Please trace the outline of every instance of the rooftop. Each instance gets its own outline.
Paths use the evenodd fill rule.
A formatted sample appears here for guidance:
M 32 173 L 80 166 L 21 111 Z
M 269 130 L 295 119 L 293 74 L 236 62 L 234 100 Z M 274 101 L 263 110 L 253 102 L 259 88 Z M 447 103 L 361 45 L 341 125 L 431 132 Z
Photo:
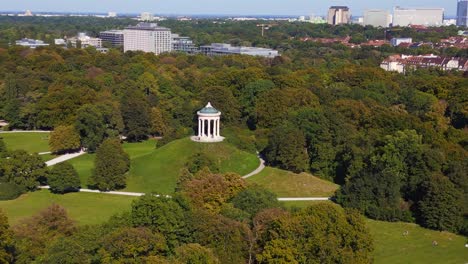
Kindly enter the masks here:
M 206 106 L 199 111 L 199 113 L 204 114 L 217 114 L 221 112 L 219 111 L 212 106 L 210 102 L 206 105 Z

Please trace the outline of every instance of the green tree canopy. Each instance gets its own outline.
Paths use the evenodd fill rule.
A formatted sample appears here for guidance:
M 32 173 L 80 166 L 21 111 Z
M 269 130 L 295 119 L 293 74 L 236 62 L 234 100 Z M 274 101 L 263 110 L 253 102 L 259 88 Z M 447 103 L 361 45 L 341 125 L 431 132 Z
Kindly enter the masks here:
M 49 142 L 49 146 L 51 151 L 55 153 L 61 153 L 72 152 L 77 150 L 81 147 L 80 136 L 74 126 L 57 126 L 54 130 L 50 135 Z
M 77 172 L 73 166 L 67 162 L 63 162 L 54 166 L 48 176 L 47 180 L 51 191 L 55 193 L 59 193 L 63 194 L 64 193 L 78 191 L 80 188 L 81 182 L 80 184 L 80 179 Z

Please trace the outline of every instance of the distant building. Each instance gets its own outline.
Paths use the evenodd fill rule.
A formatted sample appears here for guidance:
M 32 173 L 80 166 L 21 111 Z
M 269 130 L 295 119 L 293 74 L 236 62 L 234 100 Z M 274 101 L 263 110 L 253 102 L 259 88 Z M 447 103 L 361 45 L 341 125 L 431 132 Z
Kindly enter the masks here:
M 389 27 L 392 21 L 392 17 L 389 11 L 385 10 L 365 10 L 364 15 L 363 25 L 370 25 L 376 27 L 381 27 L 385 28 Z
M 86 33 L 78 33 L 77 37 L 68 38 L 67 41 L 72 47 L 77 48 L 85 48 L 89 47 L 102 48 L 102 41 L 100 38 L 96 38 L 88 36 Z
M 55 39 L 54 42 L 55 45 L 60 46 L 65 46 L 67 45 L 67 41 L 64 39 Z
M 17 40 L 14 45 L 26 47 L 33 48 L 33 49 L 39 47 L 49 46 L 50 45 L 41 40 L 37 40 L 24 38 L 20 40 Z
M 399 46 L 399 45 L 404 43 L 411 44 L 413 42 L 412 39 L 413 38 L 392 38 L 390 42 L 392 46 L 395 46 L 393 47 Z
M 440 57 L 435 55 L 429 54 L 431 55 L 412 56 L 402 55 L 394 55 L 389 57 L 382 62 L 380 66 L 383 69 L 387 71 L 395 71 L 401 73 L 405 73 L 409 70 L 420 68 L 438 68 L 445 71 L 451 70 L 464 71 L 468 71 L 468 58 L 448 57 Z
M 460 26 L 468 26 L 468 0 L 458 0 L 457 11 L 457 25 Z
M 449 26 L 458 24 L 457 23 L 457 19 L 444 19 L 443 24 L 445 26 Z
M 330 25 L 348 24 L 351 20 L 351 15 L 349 7 L 343 6 L 333 6 L 329 8 L 327 20 Z
M 172 51 L 172 34 L 170 28 L 160 27 L 155 23 L 140 23 L 136 26 L 130 26 L 124 29 L 124 51 L 138 51 L 151 52 L 157 54 L 157 55 L 166 52 Z
M 259 57 L 274 58 L 279 56 L 279 52 L 275 50 L 271 49 L 264 48 L 250 47 L 236 47 L 229 44 L 217 43 L 213 43 L 210 45 L 201 46 L 200 49 L 201 53 L 209 56 L 228 55 L 233 55 L 235 54 L 240 55 L 261 56 Z
M 327 22 L 327 20 L 320 16 L 311 16 L 310 19 L 311 23 L 316 24 L 326 24 Z
M 108 17 L 111 18 L 117 17 L 117 13 L 115 12 L 108 12 Z
M 30 10 L 26 10 L 24 14 L 24 16 L 33 16 L 33 14 Z
M 172 50 L 175 51 L 183 52 L 191 54 L 197 53 L 198 49 L 190 38 L 188 37 L 179 36 L 178 34 L 172 34 Z
M 442 26 L 444 17 L 444 8 L 407 8 L 395 7 L 394 9 L 393 22 L 393 26 L 400 26 L 405 27 L 411 25 L 438 26 Z
M 124 31 L 122 30 L 108 30 L 110 31 L 106 31 L 100 32 L 99 37 L 104 42 L 106 42 L 110 44 L 114 47 L 122 47 L 124 44 Z
M 142 21 L 146 21 L 148 22 L 153 21 L 155 20 L 154 15 L 148 12 L 143 12 L 142 14 L 141 12 L 140 19 Z

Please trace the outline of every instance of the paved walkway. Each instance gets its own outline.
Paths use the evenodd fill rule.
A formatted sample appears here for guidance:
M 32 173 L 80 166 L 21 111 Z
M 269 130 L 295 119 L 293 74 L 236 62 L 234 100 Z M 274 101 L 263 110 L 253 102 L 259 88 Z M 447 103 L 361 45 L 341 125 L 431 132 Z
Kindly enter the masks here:
M 8 134 L 9 133 L 49 133 L 52 131 L 40 130 L 13 130 L 11 131 L 0 131 L 0 135 L 2 133 Z
M 331 197 L 302 197 L 298 198 L 278 198 L 279 201 L 327 201 L 331 200 Z
M 260 157 L 259 156 L 260 163 L 259 167 L 257 169 L 250 173 L 242 177 L 242 178 L 246 179 L 252 176 L 259 174 L 265 167 L 265 160 L 264 160 Z
M 47 161 L 46 164 L 48 166 L 52 166 L 62 162 L 70 160 L 85 154 L 87 153 L 83 151 L 81 151 L 77 153 L 67 154 L 63 155 L 51 160 Z

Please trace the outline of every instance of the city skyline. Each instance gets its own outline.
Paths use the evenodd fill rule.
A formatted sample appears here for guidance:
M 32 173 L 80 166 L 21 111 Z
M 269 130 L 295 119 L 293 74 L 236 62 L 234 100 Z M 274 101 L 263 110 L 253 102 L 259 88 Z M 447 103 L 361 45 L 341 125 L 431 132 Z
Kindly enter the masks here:
M 445 9 L 445 15 L 452 16 L 456 15 L 457 0 L 444 1 L 442 4 L 440 0 L 387 0 L 376 2 L 369 4 L 369 0 L 359 0 L 349 1 L 337 0 L 316 2 L 308 0 L 291 0 L 286 3 L 282 1 L 252 0 L 254 1 L 240 0 L 235 1 L 198 0 L 197 5 L 193 5 L 193 1 L 187 0 L 164 1 L 138 0 L 129 1 L 125 0 L 110 0 L 97 2 L 93 0 L 70 1 L 54 0 L 44 0 L 40 1 L 30 0 L 16 0 L 1 4 L 1 11 L 21 11 L 30 10 L 34 12 L 104 12 L 113 11 L 121 14 L 126 13 L 132 13 L 149 12 L 157 14 L 173 14 L 214 15 L 216 14 L 223 15 L 308 15 L 312 14 L 319 15 L 325 15 L 329 7 L 335 5 L 345 5 L 350 7 L 352 15 L 362 15 L 365 9 L 385 9 L 391 11 L 395 6 L 408 7 L 441 7 Z

